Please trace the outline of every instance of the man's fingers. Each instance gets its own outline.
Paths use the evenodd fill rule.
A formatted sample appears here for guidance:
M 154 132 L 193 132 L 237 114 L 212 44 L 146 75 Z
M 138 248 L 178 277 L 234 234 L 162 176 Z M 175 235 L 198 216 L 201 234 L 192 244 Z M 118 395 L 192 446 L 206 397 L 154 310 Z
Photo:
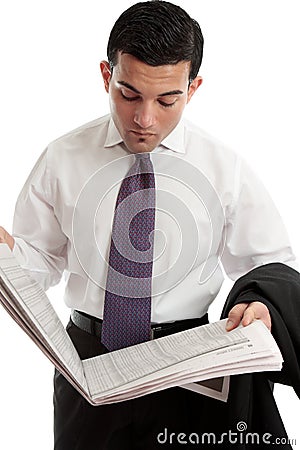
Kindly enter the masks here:
M 259 319 L 264 322 L 268 329 L 271 330 L 271 318 L 267 306 L 260 302 L 256 302 L 248 303 L 242 303 L 237 305 L 233 307 L 229 313 L 228 318 L 226 325 L 226 330 L 229 331 L 237 327 L 240 323 L 244 326 L 246 326 L 253 322 L 254 320 Z

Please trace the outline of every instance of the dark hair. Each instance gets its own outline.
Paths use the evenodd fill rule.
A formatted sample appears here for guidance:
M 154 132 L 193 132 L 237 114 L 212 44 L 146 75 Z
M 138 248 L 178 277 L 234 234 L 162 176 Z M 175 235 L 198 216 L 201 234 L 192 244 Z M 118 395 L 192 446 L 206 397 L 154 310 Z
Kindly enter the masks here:
M 156 0 L 151 1 L 139 2 L 124 11 L 115 23 L 111 31 L 107 48 L 107 54 L 109 63 L 112 69 L 117 63 L 118 59 L 118 52 L 130 54 L 147 64 L 153 66 L 172 64 L 176 64 L 181 61 L 191 61 L 190 82 L 197 76 L 202 61 L 203 49 L 203 36 L 198 22 L 191 18 L 183 9 L 178 6 L 166 1 Z

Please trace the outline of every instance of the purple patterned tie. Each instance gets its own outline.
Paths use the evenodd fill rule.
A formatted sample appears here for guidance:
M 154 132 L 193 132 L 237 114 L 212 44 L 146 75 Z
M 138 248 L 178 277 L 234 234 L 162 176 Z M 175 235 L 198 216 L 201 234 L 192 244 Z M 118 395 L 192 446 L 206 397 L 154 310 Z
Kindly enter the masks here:
M 150 339 L 152 270 L 153 262 L 153 246 L 155 222 L 155 179 L 149 153 L 140 153 L 135 155 L 135 161 L 122 182 L 117 198 L 113 224 L 105 298 L 101 341 L 106 348 L 111 351 L 146 341 Z

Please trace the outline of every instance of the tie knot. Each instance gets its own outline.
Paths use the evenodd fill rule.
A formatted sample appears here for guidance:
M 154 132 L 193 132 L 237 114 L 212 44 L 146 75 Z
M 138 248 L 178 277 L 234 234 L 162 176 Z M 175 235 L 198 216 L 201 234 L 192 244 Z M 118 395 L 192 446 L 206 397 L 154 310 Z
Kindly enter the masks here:
M 150 160 L 150 153 L 148 152 L 144 152 L 142 153 L 136 153 L 135 156 L 137 160 L 142 159 L 146 160 Z
M 150 154 L 151 153 L 139 153 L 135 154 L 135 164 L 138 168 L 138 172 L 143 173 L 143 172 L 150 173 L 148 172 L 152 173 L 153 171 L 153 166 L 151 161 Z

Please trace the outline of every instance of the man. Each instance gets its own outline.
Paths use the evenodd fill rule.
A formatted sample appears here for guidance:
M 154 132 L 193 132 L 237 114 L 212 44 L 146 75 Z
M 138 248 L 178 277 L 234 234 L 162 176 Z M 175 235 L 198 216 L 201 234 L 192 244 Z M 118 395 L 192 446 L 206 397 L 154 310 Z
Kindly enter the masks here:
M 149 339 L 206 323 L 208 308 L 220 289 L 223 279 L 219 258 L 227 274 L 235 280 L 255 268 L 275 261 L 293 267 L 294 257 L 281 219 L 263 187 L 243 161 L 195 126 L 181 119 L 184 109 L 203 82 L 198 74 L 202 59 L 203 39 L 199 25 L 177 6 L 165 1 L 140 2 L 126 10 L 115 23 L 108 42 L 108 61 L 102 61 L 100 67 L 105 89 L 109 95 L 111 114 L 86 125 L 53 142 L 41 156 L 22 190 L 16 207 L 13 237 L 1 227 L 0 240 L 7 243 L 21 264 L 46 289 L 59 281 L 64 271 L 68 274 L 65 301 L 73 311 L 68 331 L 82 359 L 148 339 L 140 335 L 142 312 L 123 309 L 123 299 L 132 298 L 145 301 L 149 322 Z M 158 447 L 157 434 L 166 427 L 173 431 L 206 431 L 204 403 L 199 395 L 178 388 L 168 390 L 120 404 L 92 407 L 56 371 L 54 400 L 55 412 L 55 449 L 152 449 Z M 138 261 L 139 254 L 148 249 L 146 245 L 133 254 L 135 266 L 148 268 L 148 275 L 134 276 L 131 268 L 122 272 L 130 285 L 132 277 L 144 288 L 143 280 L 153 280 L 140 294 L 127 295 L 127 285 L 112 280 L 111 267 L 116 273 L 122 264 L 111 238 L 118 220 L 126 228 L 127 220 L 116 219 L 123 178 L 145 178 L 153 170 L 155 176 L 142 188 L 134 188 L 123 201 L 135 195 L 135 206 L 141 190 L 148 194 L 147 203 L 156 194 L 155 202 L 140 206 L 132 218 L 139 217 L 153 252 L 151 258 Z M 227 326 L 228 332 L 241 322 L 245 326 L 259 318 L 271 329 L 271 318 L 267 307 L 260 296 L 251 293 L 251 299 L 247 298 L 229 311 Z M 147 157 L 147 166 L 141 173 L 128 173 L 142 154 Z M 148 216 L 141 213 L 155 210 L 155 229 L 148 226 Z M 114 343 L 114 337 L 119 333 L 127 335 L 124 343 Z M 134 234 L 141 234 L 137 222 Z M 111 324 L 113 315 L 118 317 L 117 323 Z M 128 322 L 136 329 L 128 329 Z

